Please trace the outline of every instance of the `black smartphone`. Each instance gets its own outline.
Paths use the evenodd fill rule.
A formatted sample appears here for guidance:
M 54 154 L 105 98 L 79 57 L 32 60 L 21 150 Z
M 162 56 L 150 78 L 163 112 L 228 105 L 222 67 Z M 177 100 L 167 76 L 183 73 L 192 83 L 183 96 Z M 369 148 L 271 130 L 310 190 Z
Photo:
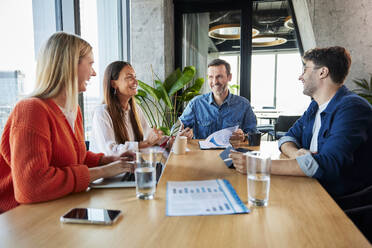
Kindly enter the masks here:
M 74 208 L 70 210 L 60 218 L 60 221 L 64 223 L 71 223 L 94 224 L 98 224 L 109 225 L 114 223 L 118 218 L 121 214 L 120 210 L 101 209 L 91 208 Z
M 254 151 L 249 149 L 243 148 L 237 148 L 233 150 L 235 150 L 235 151 L 243 153 Z

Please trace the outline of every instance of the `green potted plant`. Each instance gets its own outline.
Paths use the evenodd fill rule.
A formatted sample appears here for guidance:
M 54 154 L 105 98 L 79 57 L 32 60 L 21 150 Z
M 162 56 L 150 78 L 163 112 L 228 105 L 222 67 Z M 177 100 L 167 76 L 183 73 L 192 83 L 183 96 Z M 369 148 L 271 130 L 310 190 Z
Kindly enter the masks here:
M 157 77 L 153 81 L 152 86 L 139 80 L 138 81 L 140 88 L 135 98 L 137 102 L 140 106 L 148 120 L 151 127 L 156 127 L 162 130 L 167 135 L 173 135 L 178 129 L 177 122 L 180 109 L 195 96 L 200 94 L 199 92 L 204 82 L 203 78 L 194 79 L 196 71 L 195 67 L 191 66 L 187 66 L 182 71 L 178 68 L 166 78 L 163 82 L 155 75 Z M 184 88 L 182 94 L 177 95 L 178 91 Z M 175 125 L 175 128 L 171 128 Z
M 370 79 L 368 83 L 367 79 L 355 79 L 352 81 L 360 87 L 361 88 L 354 89 L 353 92 L 364 98 L 371 104 L 372 104 L 372 74 L 370 74 Z

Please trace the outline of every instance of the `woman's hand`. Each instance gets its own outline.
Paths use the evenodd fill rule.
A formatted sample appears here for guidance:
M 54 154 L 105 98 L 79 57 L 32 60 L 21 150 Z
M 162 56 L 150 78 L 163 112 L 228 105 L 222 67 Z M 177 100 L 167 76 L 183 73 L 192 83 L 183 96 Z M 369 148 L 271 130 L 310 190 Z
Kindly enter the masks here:
M 125 159 L 120 159 L 118 160 L 102 166 L 91 168 L 89 168 L 90 178 L 90 183 L 100 178 L 105 178 L 110 177 L 126 172 L 134 173 L 135 165 L 136 167 L 135 163 L 126 161 Z
M 126 151 L 118 156 L 103 156 L 100 161 L 99 164 L 100 165 L 105 165 L 121 159 L 123 161 L 134 161 L 136 156 L 134 152 L 130 151 Z
M 157 144 L 162 140 L 164 136 L 162 131 L 158 129 L 154 128 L 153 128 L 151 132 L 149 134 L 146 140 L 142 142 L 139 143 L 139 148 L 144 148 L 148 147 L 153 146 L 156 144 Z
M 135 168 L 135 163 L 132 162 L 135 160 L 136 155 L 134 152 L 130 151 L 126 151 L 118 156 L 103 156 L 101 159 L 99 164 L 100 166 L 92 168 L 89 168 L 90 178 L 90 182 L 92 182 L 100 178 L 105 178 L 114 176 L 120 174 L 124 172 L 128 172 L 133 173 Z
M 229 157 L 232 158 L 232 159 L 234 166 L 238 172 L 243 173 L 241 174 L 245 174 L 247 173 L 246 162 L 246 156 L 242 153 L 231 150 Z

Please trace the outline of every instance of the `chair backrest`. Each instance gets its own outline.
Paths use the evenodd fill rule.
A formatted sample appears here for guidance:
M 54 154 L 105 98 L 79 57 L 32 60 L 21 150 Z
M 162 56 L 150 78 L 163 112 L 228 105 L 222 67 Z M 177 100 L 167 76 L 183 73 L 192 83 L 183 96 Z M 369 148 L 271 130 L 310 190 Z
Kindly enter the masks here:
M 275 131 L 278 132 L 287 132 L 293 125 L 301 116 L 290 116 L 280 115 L 278 118 L 277 122 L 275 124 Z
M 364 206 L 371 205 L 372 207 L 372 185 L 369 186 L 360 191 L 347 195 L 340 197 L 335 198 L 335 200 L 342 209 L 344 210 L 362 207 Z
M 87 152 L 89 150 L 90 142 L 89 141 L 85 141 L 86 148 Z

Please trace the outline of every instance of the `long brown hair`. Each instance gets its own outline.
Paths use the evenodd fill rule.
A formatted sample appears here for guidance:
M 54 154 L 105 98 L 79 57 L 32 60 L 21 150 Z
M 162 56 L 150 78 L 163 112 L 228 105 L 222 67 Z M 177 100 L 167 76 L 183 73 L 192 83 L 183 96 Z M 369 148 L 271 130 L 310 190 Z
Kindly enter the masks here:
M 130 63 L 123 61 L 115 61 L 108 65 L 105 70 L 103 82 L 104 92 L 104 103 L 107 104 L 108 111 L 112 120 L 115 136 L 116 142 L 122 144 L 129 140 L 128 137 L 128 131 L 125 126 L 123 119 L 124 112 L 121 104 L 117 94 L 116 95 L 115 90 L 111 85 L 111 81 L 118 79 L 121 71 L 124 67 L 129 66 L 131 67 Z M 138 114 L 136 104 L 133 96 L 129 101 L 131 109 L 130 114 L 130 119 L 134 132 L 136 141 L 143 141 L 143 131 Z

